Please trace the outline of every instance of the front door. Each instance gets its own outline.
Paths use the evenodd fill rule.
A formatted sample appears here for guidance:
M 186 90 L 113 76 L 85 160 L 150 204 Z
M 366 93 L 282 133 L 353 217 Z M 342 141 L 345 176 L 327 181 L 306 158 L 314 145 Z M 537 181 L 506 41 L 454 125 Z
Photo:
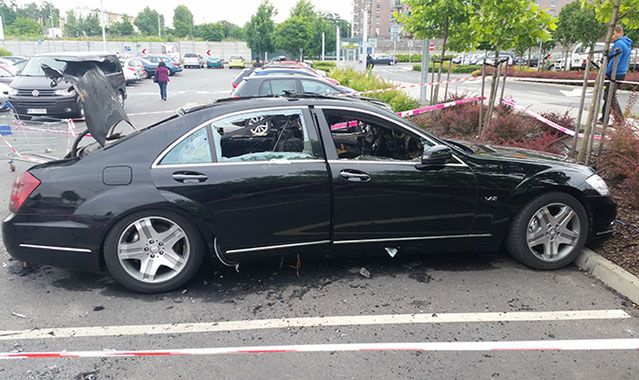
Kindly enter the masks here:
M 325 142 L 332 178 L 334 203 L 333 226 L 333 239 L 336 244 L 361 243 L 379 243 L 395 241 L 438 242 L 458 241 L 463 244 L 467 239 L 476 206 L 475 197 L 476 189 L 475 178 L 470 168 L 457 158 L 439 170 L 419 170 L 416 165 L 420 163 L 424 146 L 435 145 L 433 141 L 391 118 L 364 111 L 357 112 L 345 109 L 327 108 L 318 114 L 322 125 L 322 137 Z
M 153 176 L 160 189 L 174 193 L 195 204 L 217 225 L 219 247 L 232 258 L 246 254 L 282 248 L 326 244 L 330 243 L 330 180 L 322 149 L 308 110 L 300 107 L 247 112 L 225 117 L 213 121 L 194 131 L 171 149 L 153 168 Z

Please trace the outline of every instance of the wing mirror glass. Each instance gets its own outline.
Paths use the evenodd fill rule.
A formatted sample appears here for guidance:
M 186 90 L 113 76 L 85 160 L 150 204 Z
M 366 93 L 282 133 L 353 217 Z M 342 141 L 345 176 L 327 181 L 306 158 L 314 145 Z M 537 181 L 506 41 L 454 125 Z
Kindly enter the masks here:
M 443 145 L 436 145 L 431 147 L 425 147 L 423 153 L 421 161 L 418 165 L 418 169 L 438 169 L 443 168 L 448 161 L 452 158 L 452 150 L 450 147 Z

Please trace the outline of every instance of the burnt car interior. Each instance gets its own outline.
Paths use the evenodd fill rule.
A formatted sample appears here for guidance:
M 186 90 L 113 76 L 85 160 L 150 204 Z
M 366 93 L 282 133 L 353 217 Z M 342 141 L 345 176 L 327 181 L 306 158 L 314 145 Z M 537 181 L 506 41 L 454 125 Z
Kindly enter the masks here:
M 430 142 L 399 128 L 395 127 L 389 123 L 385 123 L 374 118 L 359 114 L 351 114 L 347 112 L 325 111 L 325 116 L 330 127 L 339 159 L 368 160 L 380 160 L 419 161 L 422 155 L 424 145 L 428 146 L 432 145 Z

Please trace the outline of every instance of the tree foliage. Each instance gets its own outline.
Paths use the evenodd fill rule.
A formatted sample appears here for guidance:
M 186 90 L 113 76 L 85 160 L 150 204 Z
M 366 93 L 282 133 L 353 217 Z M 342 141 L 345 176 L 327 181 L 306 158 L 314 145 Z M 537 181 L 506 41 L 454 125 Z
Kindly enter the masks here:
M 639 28 L 639 0 L 621 0 L 619 11 L 618 22 L 623 25 L 630 28 Z M 609 22 L 612 16 L 613 6 L 614 1 L 608 0 L 581 0 L 582 7 L 594 9 L 598 21 L 605 24 L 605 23 Z
M 116 36 L 132 36 L 135 32 L 133 24 L 130 21 L 128 17 L 124 17 L 120 22 L 113 23 L 108 29 L 109 34 Z
M 179 5 L 174 9 L 173 24 L 174 28 L 174 32 L 177 37 L 187 37 L 193 35 L 193 30 L 194 26 L 193 15 L 187 6 L 183 5 Z
M 245 27 L 248 45 L 253 52 L 259 59 L 265 55 L 263 54 L 273 49 L 274 44 L 274 37 L 275 25 L 272 19 L 276 12 L 272 4 L 267 0 L 263 0 L 255 13 Z
M 580 43 L 584 46 L 592 46 L 605 34 L 605 24 L 596 19 L 595 10 L 591 7 L 582 7 L 579 2 L 574 2 L 565 6 L 560 13 L 557 28 L 553 34 L 553 39 L 564 46 L 569 47 L 576 43 Z
M 35 20 L 19 16 L 15 19 L 13 23 L 7 27 L 6 33 L 10 35 L 19 36 L 42 36 L 42 26 Z
M 299 55 L 299 49 L 301 49 L 305 52 L 307 51 L 311 41 L 312 35 L 311 22 L 313 21 L 307 18 L 299 16 L 292 16 L 276 27 L 275 36 L 275 46 L 287 52 L 290 56 L 294 57 Z
M 222 41 L 225 37 L 224 28 L 221 24 L 217 23 L 208 23 L 204 24 L 197 25 L 196 32 L 196 37 L 203 39 L 207 41 Z
M 141 34 L 149 36 L 152 35 L 159 35 L 158 24 L 160 29 L 164 31 L 164 17 L 154 10 L 147 6 L 143 10 L 139 12 L 135 19 L 134 23 L 136 27 L 137 27 Z

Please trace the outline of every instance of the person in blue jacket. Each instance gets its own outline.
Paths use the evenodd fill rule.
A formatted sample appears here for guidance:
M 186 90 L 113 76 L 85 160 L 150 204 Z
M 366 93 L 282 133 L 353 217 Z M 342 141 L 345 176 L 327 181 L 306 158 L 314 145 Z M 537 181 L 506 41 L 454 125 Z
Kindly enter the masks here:
M 612 112 L 617 120 L 623 123 L 623 112 L 616 96 L 616 92 L 618 84 L 611 81 L 614 64 L 614 60 L 618 59 L 615 81 L 623 81 L 628 70 L 632 48 L 632 40 L 624 35 L 624 31 L 622 25 L 616 25 L 614 31 L 612 40 L 614 43 L 610 49 L 609 60 L 606 72 L 606 76 L 607 82 L 604 93 L 602 116 L 600 120 L 603 124 L 603 119 L 607 105 L 608 94 L 612 90 L 612 100 L 611 104 Z

